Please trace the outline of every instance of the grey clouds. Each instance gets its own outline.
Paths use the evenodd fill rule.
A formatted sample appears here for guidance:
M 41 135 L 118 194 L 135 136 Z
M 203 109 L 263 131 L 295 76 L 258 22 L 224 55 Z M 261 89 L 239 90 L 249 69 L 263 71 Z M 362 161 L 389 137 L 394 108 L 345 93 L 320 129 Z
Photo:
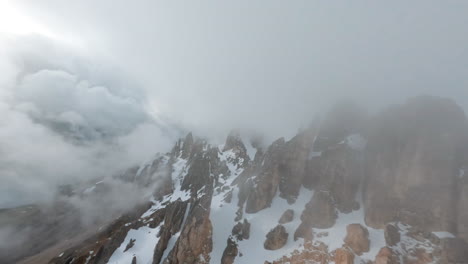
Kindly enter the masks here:
M 231 128 L 240 128 L 248 133 L 261 132 L 271 138 L 293 135 L 300 126 L 306 125 L 318 114 L 325 112 L 332 103 L 341 99 L 351 99 L 366 106 L 372 111 L 420 94 L 438 95 L 454 99 L 467 110 L 468 102 L 468 3 L 464 1 L 329 1 L 201 1 L 191 2 L 163 1 L 99 1 L 22 0 L 14 2 L 23 12 L 67 41 L 53 40 L 45 41 L 32 37 L 11 40 L 10 47 L 14 47 L 13 66 L 5 67 L 5 73 L 11 70 L 15 89 L 3 89 L 2 115 L 22 122 L 16 130 L 13 121 L 3 122 L 13 132 L 0 138 L 6 152 L 11 149 L 34 154 L 25 160 L 21 154 L 11 156 L 9 163 L 21 163 L 20 168 L 29 167 L 42 159 L 51 160 L 66 156 L 72 158 L 66 172 L 40 167 L 44 175 L 60 176 L 28 176 L 44 184 L 59 179 L 72 179 L 83 166 L 93 170 L 87 174 L 100 174 L 115 160 L 135 160 L 168 147 L 172 142 L 173 134 L 160 128 L 173 127 L 167 120 L 187 130 L 221 140 Z M 84 137 L 94 141 L 78 146 L 69 138 Z M 124 148 L 125 157 L 100 154 L 115 153 Z M 58 150 L 42 153 L 48 146 L 54 146 Z M 8 177 L 23 182 L 25 176 Z M 107 157 L 96 163 L 95 155 Z M 16 131 L 29 131 L 24 136 Z M 110 143 L 102 138 L 113 138 Z

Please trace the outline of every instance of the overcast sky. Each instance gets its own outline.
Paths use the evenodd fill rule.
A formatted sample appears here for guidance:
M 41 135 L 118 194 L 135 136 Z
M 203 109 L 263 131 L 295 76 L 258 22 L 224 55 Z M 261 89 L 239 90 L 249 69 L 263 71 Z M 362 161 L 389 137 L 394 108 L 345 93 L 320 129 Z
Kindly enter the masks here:
M 74 1 L 52 0 L 17 0 L 2 2 L 0 14 L 0 49 L 2 74 L 0 99 L 3 119 L 1 125 L 12 130 L 8 137 L 0 133 L 0 144 L 10 143 L 10 148 L 3 146 L 2 152 L 22 148 L 12 143 L 31 139 L 32 135 L 25 133 L 22 140 L 16 131 L 31 127 L 39 129 L 37 142 L 44 138 L 63 148 L 56 158 L 71 152 L 85 157 L 77 168 L 88 162 L 89 154 L 101 151 L 96 145 L 109 150 L 102 137 L 110 136 L 133 157 L 137 159 L 168 146 L 169 137 L 159 127 L 161 122 L 167 122 L 200 135 L 219 137 L 232 128 L 260 131 L 272 137 L 289 136 L 339 99 L 352 99 L 373 109 L 400 102 L 411 96 L 423 94 L 440 95 L 454 99 L 467 110 L 468 102 L 468 1 L 430 1 L 278 1 L 160 1 L 86 0 Z M 79 147 L 67 137 L 78 138 L 83 136 L 95 143 Z M 24 158 L 19 154 L 9 158 L 11 163 Z M 25 164 L 37 161 L 37 157 L 30 157 Z M 29 152 L 28 146 L 23 146 L 23 152 Z

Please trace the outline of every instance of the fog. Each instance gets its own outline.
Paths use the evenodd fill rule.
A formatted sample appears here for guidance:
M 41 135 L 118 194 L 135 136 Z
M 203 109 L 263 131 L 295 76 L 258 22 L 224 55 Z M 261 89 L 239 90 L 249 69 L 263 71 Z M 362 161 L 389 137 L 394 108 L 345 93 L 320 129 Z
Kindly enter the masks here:
M 468 2 L 464 1 L 273 1 L 196 1 L 190 2 L 164 1 L 101 1 L 19 0 L 8 2 L 25 16 L 47 30 L 50 34 L 33 33 L 18 35 L 0 32 L 0 154 L 0 208 L 40 201 L 51 201 L 58 185 L 110 176 L 141 162 L 158 152 L 167 152 L 178 137 L 189 131 L 221 143 L 230 129 L 236 128 L 245 134 L 261 134 L 270 140 L 280 136 L 290 137 L 317 116 L 326 112 L 338 100 L 352 100 L 372 112 L 423 93 L 451 98 L 466 109 L 468 104 Z

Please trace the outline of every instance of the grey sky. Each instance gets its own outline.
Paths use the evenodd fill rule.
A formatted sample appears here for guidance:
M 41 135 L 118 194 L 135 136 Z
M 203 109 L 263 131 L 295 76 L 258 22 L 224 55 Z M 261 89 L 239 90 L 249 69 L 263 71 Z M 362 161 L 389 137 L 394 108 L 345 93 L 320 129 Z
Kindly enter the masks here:
M 338 99 L 349 98 L 374 109 L 401 102 L 411 96 L 423 94 L 439 95 L 452 98 L 467 109 L 468 103 L 468 1 L 278 1 L 158 1 L 88 0 L 74 1 L 52 0 L 20 0 L 12 2 L 19 10 L 48 29 L 57 38 L 25 37 L 10 39 L 5 52 L 13 58 L 14 63 L 0 62 L 1 71 L 9 73 L 11 85 L 2 87 L 0 109 L 15 121 L 18 114 L 26 127 L 38 125 L 25 117 L 31 118 L 31 108 L 18 108 L 19 99 L 43 108 L 39 120 L 86 121 L 90 129 L 118 131 L 117 142 L 126 139 L 123 147 L 135 160 L 166 146 L 170 140 L 154 125 L 148 116 L 168 120 L 198 134 L 219 138 L 232 128 L 265 132 L 270 138 L 291 135 Z M 83 149 L 59 139 L 50 130 L 45 137 L 62 146 L 65 153 L 95 153 L 96 147 Z M 54 87 L 59 75 L 71 92 L 65 103 L 57 100 L 57 95 L 64 86 Z M 106 96 L 82 94 L 94 87 Z M 15 76 L 25 71 L 34 74 L 24 79 Z M 77 170 L 89 162 L 88 158 L 76 165 Z M 9 142 L 7 137 L 0 138 L 0 142 Z M 116 122 L 108 122 L 117 117 L 123 117 Z M 108 160 L 96 167 L 105 167 Z
M 210 130 L 238 124 L 277 131 L 278 136 L 293 131 L 311 115 L 327 106 L 338 97 L 351 97 L 374 106 L 402 101 L 406 97 L 423 93 L 442 95 L 454 98 L 461 104 L 468 105 L 468 3 L 464 1 L 202 1 L 50 1 L 21 1 L 25 9 L 59 34 L 69 34 L 83 38 L 87 49 L 107 55 L 143 84 L 154 107 L 195 129 Z

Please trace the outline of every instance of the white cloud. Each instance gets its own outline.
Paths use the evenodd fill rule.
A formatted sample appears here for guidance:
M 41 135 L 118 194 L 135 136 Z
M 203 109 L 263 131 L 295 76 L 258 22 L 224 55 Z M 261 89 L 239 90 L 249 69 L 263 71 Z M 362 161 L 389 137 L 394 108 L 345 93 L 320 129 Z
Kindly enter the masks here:
M 19 37 L 15 40 L 19 42 L 37 41 L 41 49 L 34 49 L 32 45 L 12 46 L 7 42 L 1 43 L 8 55 L 2 67 L 8 75 L 3 77 L 1 84 L 0 103 L 0 150 L 2 157 L 0 161 L 0 207 L 51 200 L 55 194 L 58 185 L 84 181 L 99 177 L 107 177 L 136 164 L 158 152 L 167 151 L 178 135 L 172 126 L 156 122 L 147 112 L 142 91 L 123 75 L 113 78 L 97 58 L 95 63 L 82 54 L 57 43 L 50 43 L 45 39 L 34 37 Z M 100 69 L 96 71 L 90 71 L 98 64 Z M 66 55 L 63 59 L 57 58 Z

